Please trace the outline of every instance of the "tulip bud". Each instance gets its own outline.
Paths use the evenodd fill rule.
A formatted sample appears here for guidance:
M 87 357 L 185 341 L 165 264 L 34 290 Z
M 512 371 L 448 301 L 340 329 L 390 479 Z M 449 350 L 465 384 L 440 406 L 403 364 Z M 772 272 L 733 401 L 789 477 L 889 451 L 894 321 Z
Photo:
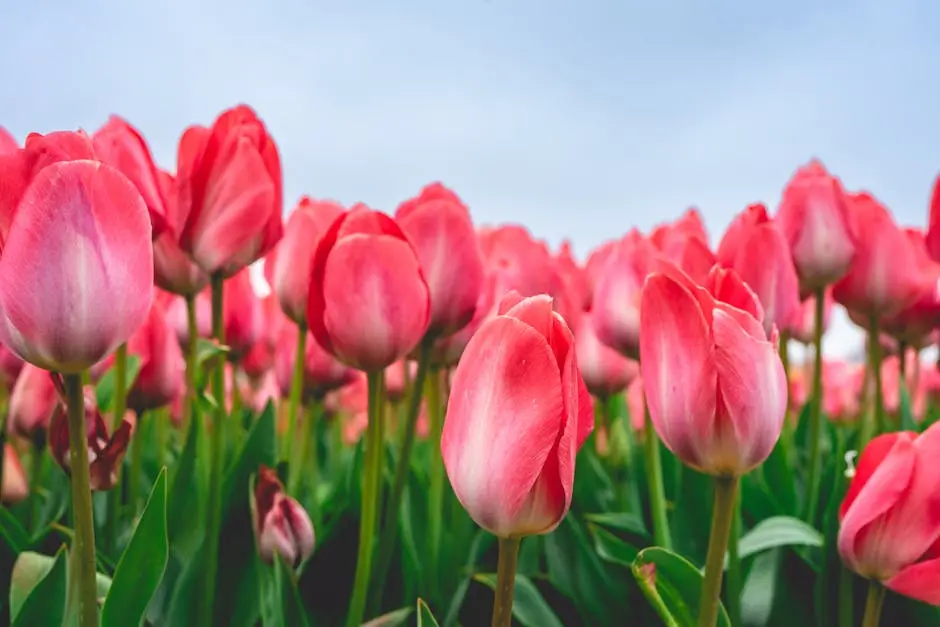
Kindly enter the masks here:
M 107 427 L 101 414 L 97 407 L 93 388 L 89 386 L 84 390 L 85 410 L 85 421 L 87 429 L 88 457 L 90 468 L 90 485 L 92 490 L 99 491 L 109 490 L 115 486 L 118 478 L 118 470 L 126 452 L 134 428 L 132 411 L 127 414 L 113 434 L 109 435 Z M 71 474 L 71 466 L 69 446 L 69 427 L 61 377 L 55 379 L 61 402 L 54 411 L 50 422 L 48 438 L 50 450 L 59 465 L 67 474 Z
M 320 242 L 314 259 L 307 314 L 309 328 L 319 344 L 347 365 L 365 371 L 375 371 L 383 369 L 412 351 L 427 331 L 430 311 L 429 291 L 416 254 L 409 241 L 393 219 L 364 205 L 358 205 L 337 219 Z
M 56 388 L 50 372 L 27 363 L 14 385 L 10 398 L 7 428 L 10 433 L 35 441 L 44 436 L 52 414 L 58 403 Z
M 657 270 L 647 280 L 642 293 L 640 328 L 641 372 L 649 411 L 654 427 L 666 446 L 686 464 L 707 474 L 726 476 L 742 475 L 761 463 L 769 455 L 780 435 L 787 406 L 787 381 L 777 351 L 776 329 L 768 337 L 761 324 L 763 312 L 755 295 L 734 272 L 714 267 L 703 288 L 668 262 L 661 262 Z
M 940 588 L 936 584 L 940 576 L 940 481 L 940 468 L 935 461 L 940 455 L 940 425 L 934 425 L 919 435 L 913 432 L 898 432 L 881 435 L 871 440 L 862 453 L 839 512 L 840 524 L 838 539 L 839 552 L 846 567 L 864 577 L 880 581 L 889 589 L 899 594 L 935 605 L 940 605 Z
M 501 301 L 498 315 L 486 321 L 471 339 L 454 375 L 441 442 L 441 452 L 447 473 L 459 501 L 478 525 L 498 536 L 505 537 L 548 533 L 559 524 L 571 505 L 576 453 L 594 427 L 590 398 L 579 373 L 573 337 L 564 320 L 552 310 L 551 298 L 543 295 L 524 299 L 512 292 Z
M 16 450 L 10 443 L 4 443 L 4 448 L 2 486 L 0 486 L 0 499 L 4 504 L 11 505 L 26 499 L 29 494 L 29 483 Z
M 253 503 L 253 527 L 257 549 L 262 560 L 269 564 L 273 563 L 276 553 L 291 567 L 295 567 L 313 553 L 315 542 L 314 530 L 308 514 L 294 499 L 284 494 L 284 488 L 276 473 L 267 467 L 261 464 L 254 488 Z
M 127 405 L 135 410 L 139 416 L 144 410 L 155 409 L 167 405 L 182 393 L 186 365 L 183 354 L 174 332 L 166 319 L 162 305 L 158 301 L 154 301 L 146 320 L 128 342 L 128 352 L 141 360 L 139 372 L 128 394 Z
M 888 334 L 911 347 L 921 348 L 931 344 L 931 335 L 940 324 L 940 265 L 929 256 L 923 234 L 916 229 L 909 228 L 904 230 L 914 254 L 916 263 L 923 277 L 920 290 L 915 300 L 908 306 L 882 321 L 882 327 Z
M 589 392 L 597 397 L 604 398 L 620 393 L 639 375 L 639 368 L 636 362 L 623 356 L 600 342 L 594 333 L 590 314 L 586 313 L 580 319 L 575 335 L 577 356 L 580 372 Z

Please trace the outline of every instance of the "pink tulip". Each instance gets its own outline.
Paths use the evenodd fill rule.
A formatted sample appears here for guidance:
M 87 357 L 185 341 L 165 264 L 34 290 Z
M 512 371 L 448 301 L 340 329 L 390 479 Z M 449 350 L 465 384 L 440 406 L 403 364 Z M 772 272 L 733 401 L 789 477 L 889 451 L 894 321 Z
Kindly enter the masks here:
M 788 241 L 804 295 L 808 295 L 842 278 L 848 270 L 856 251 L 856 233 L 849 200 L 839 180 L 828 173 L 820 161 L 814 159 L 795 173 L 784 191 L 776 219 L 779 226 Z
M 117 170 L 94 160 L 90 141 L 82 133 L 57 133 L 55 137 L 29 136 L 25 150 L 0 158 L 0 179 L 5 183 L 0 199 L 0 215 L 14 217 L 4 233 L 0 268 L 0 341 L 28 362 L 49 370 L 72 373 L 87 369 L 122 345 L 145 319 L 153 296 L 153 260 L 151 246 L 151 225 L 146 206 L 135 186 Z
M 638 231 L 633 230 L 620 241 L 615 251 L 611 253 L 595 288 L 592 319 L 595 333 L 601 342 L 626 356 L 634 359 L 638 358 L 640 326 L 640 296 L 643 285 L 657 251 Z
M 166 172 L 160 171 L 159 178 L 165 201 L 166 220 L 169 227 L 154 240 L 154 281 L 158 287 L 169 292 L 185 296 L 199 293 L 209 284 L 209 277 L 180 247 L 177 230 L 181 229 L 185 219 L 179 198 L 179 190 L 176 178 Z M 187 140 L 185 134 L 180 147 L 181 151 L 187 149 L 183 142 Z
M 577 263 L 572 251 L 570 242 L 565 240 L 554 258 L 556 268 L 572 300 L 572 304 L 583 310 L 591 309 L 592 301 L 592 291 L 586 271 Z
M 764 312 L 763 324 L 766 333 L 770 334 L 772 327 L 785 328 L 797 313 L 800 305 L 799 282 L 787 242 L 775 223 L 768 218 L 762 205 L 752 205 L 733 222 L 722 242 L 722 265 L 735 270 L 740 277 L 754 292 L 761 304 Z
M 741 475 L 760 464 L 770 453 L 780 435 L 787 404 L 787 381 L 777 351 L 776 330 L 768 337 L 761 324 L 763 312 L 755 295 L 734 272 L 716 266 L 710 274 L 705 287 L 699 286 L 668 262 L 661 262 L 647 280 L 642 293 L 640 329 L 641 369 L 651 419 L 663 443 L 685 463 L 707 474 L 720 475 Z
M 833 298 L 848 309 L 866 317 L 883 317 L 895 314 L 912 304 L 922 292 L 927 279 L 918 260 L 915 248 L 908 237 L 894 222 L 887 209 L 873 197 L 865 192 L 851 196 L 851 202 L 857 227 L 859 246 L 849 272 L 833 286 Z
M 167 228 L 164 193 L 159 171 L 154 162 L 147 143 L 137 129 L 118 116 L 112 115 L 106 124 L 96 131 L 92 138 L 95 151 L 101 161 L 119 170 L 136 186 L 147 206 L 151 220 L 154 239 Z
M 19 149 L 19 145 L 15 138 L 4 128 L 0 125 L 0 155 L 14 153 Z
M 663 257 L 671 261 L 695 281 L 699 282 L 704 281 L 709 272 L 716 262 L 716 257 L 709 248 L 707 241 L 707 236 L 700 216 L 696 210 L 690 210 L 681 219 L 674 223 L 657 227 L 650 236 L 650 240 L 661 253 Z
M 538 296 L 523 299 L 517 294 L 509 294 L 500 304 L 499 315 L 486 321 L 470 341 L 454 375 L 441 443 L 441 449 L 446 471 L 459 501 L 478 525 L 500 537 L 548 533 L 559 524 L 571 505 L 576 453 L 594 427 L 590 397 L 579 374 L 573 336 L 561 316 L 553 312 L 550 297 Z
M 182 297 L 178 296 L 169 301 L 165 306 L 165 315 L 167 320 L 176 333 L 177 339 L 181 346 L 187 346 L 189 341 L 188 316 L 186 300 Z M 211 296 L 208 290 L 204 290 L 196 295 L 194 303 L 195 307 L 197 337 L 208 338 L 212 337 L 211 323 L 212 325 Z
M 646 401 L 642 378 L 638 376 L 628 387 L 626 393 L 625 398 L 630 420 L 630 424 L 634 431 L 643 432 L 646 422 Z
M 180 245 L 206 273 L 228 277 L 265 255 L 282 237 L 282 176 L 278 150 L 263 123 L 249 106 L 239 105 L 222 113 L 209 131 L 194 131 L 191 150 L 178 164 L 179 202 L 184 203 L 186 220 L 181 229 Z
M 395 221 L 388 216 L 358 204 L 336 220 L 319 244 L 313 266 L 307 314 L 309 328 L 320 345 L 344 363 L 364 371 L 383 369 L 412 351 L 427 331 L 430 312 L 429 291 L 415 251 Z
M 270 282 L 285 314 L 296 323 L 306 324 L 305 320 L 313 260 L 319 241 L 333 223 L 345 210 L 340 204 L 332 201 L 318 201 L 304 195 L 289 217 L 284 236 L 268 261 L 272 266 Z
M 249 269 L 246 267 L 224 282 L 223 317 L 225 344 L 231 348 L 230 359 L 236 362 L 240 361 L 262 337 L 264 330 L 264 324 L 262 304 L 255 292 L 251 282 Z
M 279 555 L 288 566 L 295 567 L 313 553 L 315 542 L 314 530 L 308 514 L 295 500 L 284 493 L 284 487 L 274 471 L 261 464 L 254 489 L 254 507 L 253 526 L 256 545 L 262 560 L 269 564 L 273 563 L 275 555 Z
M 612 253 L 617 250 L 620 240 L 611 240 L 602 244 L 590 252 L 584 266 L 584 270 L 587 281 L 588 295 L 588 305 L 586 309 L 592 308 L 595 297 L 596 288 L 608 260 Z
M 52 414 L 58 403 L 55 385 L 49 372 L 27 363 L 15 384 L 10 397 L 7 424 L 8 432 L 36 441 L 40 436 L 44 436 Z
M 682 216 L 673 222 L 657 226 L 649 236 L 654 245 L 661 249 L 669 248 L 669 240 L 677 235 L 681 235 L 681 239 L 688 237 L 696 238 L 707 247 L 709 240 L 703 218 L 697 208 L 692 207 L 685 211 Z
M 323 349 L 308 331 L 305 352 L 303 393 L 306 398 L 322 399 L 324 395 L 351 382 L 356 376 L 356 371 L 341 363 L 332 355 Z M 274 368 L 277 382 L 283 396 L 287 397 L 290 391 L 297 348 L 298 326 L 293 324 L 285 324 L 281 326 L 274 356 Z
M 435 366 L 444 368 L 456 365 L 463 353 L 469 341 L 486 319 L 495 315 L 498 303 L 498 297 L 497 293 L 499 289 L 498 280 L 495 274 L 490 273 L 486 276 L 483 288 L 480 293 L 473 319 L 464 328 L 450 336 L 439 339 L 435 344 L 431 359 Z
M 636 362 L 623 356 L 600 342 L 594 333 L 590 314 L 585 314 L 581 318 L 575 334 L 577 359 L 582 377 L 590 393 L 598 397 L 604 398 L 620 393 L 639 375 L 639 368 Z
M 419 195 L 402 203 L 396 211 L 395 219 L 413 246 L 427 282 L 431 304 L 428 334 L 435 337 L 451 335 L 466 326 L 473 318 L 484 281 L 483 261 L 468 208 L 455 193 L 440 183 L 432 183 L 421 190 Z
M 417 372 L 417 363 L 406 359 L 397 361 L 385 369 L 384 378 L 386 399 L 391 402 L 397 402 L 403 399 L 408 390 L 407 385 L 408 381 L 413 381 Z
M 276 294 L 272 292 L 260 301 L 261 321 L 261 335 L 242 360 L 241 365 L 242 369 L 250 379 L 260 379 L 273 367 L 274 357 L 281 328 L 284 324 L 288 324 L 288 320 L 281 310 Z
M 928 345 L 928 339 L 937 327 L 940 327 L 940 265 L 929 256 L 923 234 L 915 228 L 904 229 L 914 253 L 916 263 L 923 277 L 919 294 L 911 304 L 888 318 L 882 320 L 882 327 L 888 334 L 910 346 L 921 347 Z
M 846 566 L 863 577 L 880 581 L 893 592 L 935 605 L 940 605 L 940 489 L 940 466 L 935 462 L 940 455 L 940 425 L 934 425 L 918 436 L 915 432 L 898 432 L 881 435 L 872 440 L 863 452 L 840 509 L 839 552 Z
M 185 359 L 175 334 L 166 319 L 163 306 L 155 301 L 151 308 L 146 320 L 128 342 L 128 353 L 140 358 L 140 370 L 128 394 L 127 406 L 135 410 L 140 415 L 143 411 L 162 407 L 170 403 L 183 392 L 183 385 L 185 374 Z
M 862 385 L 864 381 L 865 367 L 860 364 L 853 364 L 842 361 L 826 360 L 823 364 L 823 402 L 822 409 L 824 413 L 831 421 L 839 423 L 850 422 L 858 418 L 861 406 Z
M 0 499 L 4 504 L 11 505 L 25 500 L 29 494 L 29 483 L 15 448 L 8 443 L 4 443 L 4 452 L 2 472 L 2 485 L 0 485 Z
M 799 309 L 795 311 L 789 322 L 786 326 L 792 339 L 806 345 L 812 344 L 814 340 L 815 324 L 816 296 L 810 296 L 800 303 Z M 828 328 L 830 323 L 834 301 L 833 301 L 831 288 L 826 288 L 824 292 L 823 315 L 823 334 Z
M 940 175 L 935 180 L 930 200 L 928 228 L 925 237 L 925 244 L 931 258 L 936 262 L 940 262 Z

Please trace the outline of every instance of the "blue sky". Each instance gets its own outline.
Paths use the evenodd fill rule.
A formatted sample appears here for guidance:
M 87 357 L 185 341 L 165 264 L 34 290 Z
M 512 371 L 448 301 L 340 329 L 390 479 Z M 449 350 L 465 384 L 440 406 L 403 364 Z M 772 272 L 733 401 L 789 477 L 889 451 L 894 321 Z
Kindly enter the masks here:
M 288 203 L 303 193 L 390 209 L 430 180 L 441 179 L 465 197 L 479 223 L 520 222 L 553 244 L 568 236 L 581 256 L 598 243 L 635 225 L 646 229 L 696 204 L 703 212 L 715 242 L 734 213 L 757 199 L 775 207 L 782 187 L 796 166 L 817 155 L 852 188 L 868 188 L 888 205 L 903 224 L 923 225 L 931 181 L 940 169 L 940 5 L 930 0 L 791 2 L 787 3 L 599 0 L 313 0 L 254 2 L 138 2 L 6 2 L 0 10 L 0 70 L 5 88 L 0 101 L 0 123 L 22 140 L 27 132 L 82 127 L 93 131 L 114 111 L 142 129 L 162 165 L 172 167 L 178 135 L 188 123 L 209 123 L 219 111 L 240 101 L 253 105 L 266 121 L 281 149 Z M 829 339 L 833 349 L 848 349 L 855 338 L 846 325 Z

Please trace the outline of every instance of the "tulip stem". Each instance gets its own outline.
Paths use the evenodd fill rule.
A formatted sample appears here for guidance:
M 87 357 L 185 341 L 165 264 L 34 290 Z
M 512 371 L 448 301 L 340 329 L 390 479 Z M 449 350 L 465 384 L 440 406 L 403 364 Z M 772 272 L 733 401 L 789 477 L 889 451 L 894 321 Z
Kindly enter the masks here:
M 739 480 L 738 476 L 715 476 L 714 504 L 708 549 L 705 568 L 705 576 L 701 593 L 698 626 L 703 627 L 716 627 L 719 612 L 723 570 L 725 557 L 734 516 Z
M 136 427 L 131 434 L 130 453 L 130 476 L 124 479 L 129 480 L 127 487 L 128 491 L 128 504 L 132 520 L 136 516 L 140 495 L 140 485 L 142 478 L 142 438 L 139 432 L 144 415 L 138 414 L 136 423 Z
M 741 532 L 741 496 L 738 492 L 734 501 L 732 523 L 728 547 L 728 569 L 725 595 L 729 617 L 732 626 L 742 626 L 741 615 L 742 571 L 738 545 Z
M 868 336 L 869 370 L 875 386 L 874 405 L 871 411 L 864 418 L 862 424 L 858 450 L 862 450 L 876 433 L 884 432 L 883 404 L 884 406 L 881 366 L 882 360 L 880 338 L 880 324 L 877 316 L 871 316 Z
M 382 477 L 384 444 L 383 440 L 384 394 L 384 370 L 367 373 L 368 397 L 368 422 L 365 441 L 366 455 L 361 500 L 361 519 L 356 571 L 353 591 L 346 623 L 346 627 L 359 627 L 364 616 L 371 574 L 372 557 L 378 506 L 380 499 L 380 482 Z
M 399 448 L 399 455 L 391 493 L 386 503 L 378 549 L 378 557 L 373 578 L 376 593 L 375 598 L 376 602 L 380 602 L 398 532 L 397 516 L 399 511 L 406 481 L 410 470 L 410 459 L 415 439 L 417 419 L 419 414 L 428 371 L 433 340 L 426 338 L 419 347 L 418 367 L 413 384 L 410 389 L 410 394 L 404 423 L 400 431 L 401 442 Z M 409 374 L 407 366 L 404 371 Z
M 878 627 L 885 597 L 886 590 L 882 584 L 875 580 L 871 580 L 869 584 L 865 610 L 862 627 Z
M 650 504 L 654 535 L 654 541 L 657 546 L 670 550 L 672 546 L 666 507 L 666 503 L 661 459 L 659 438 L 653 426 L 647 405 L 645 410 L 644 439 L 644 447 Z
M 312 491 L 312 496 L 314 525 L 316 529 L 319 508 L 316 499 L 318 480 L 318 461 L 317 422 L 319 418 L 321 401 L 315 399 L 306 404 L 304 419 L 301 425 L 301 432 L 298 446 L 294 448 L 294 459 L 290 465 L 288 485 L 288 493 L 299 497 L 298 491 L 301 478 L 306 474 L 308 484 Z M 304 474 L 305 462 L 309 459 L 309 465 L 308 472 Z
M 213 616 L 218 566 L 219 544 L 221 528 L 223 451 L 226 410 L 225 405 L 225 357 L 220 355 L 212 366 L 212 392 L 215 404 L 210 443 L 210 473 L 206 536 L 205 543 L 206 556 L 203 587 L 198 625 L 211 625 Z M 224 344 L 223 303 L 223 277 L 219 274 L 214 274 L 211 278 L 212 320 L 212 333 L 219 344 Z
M 34 441 L 33 452 L 31 459 L 30 486 L 30 496 L 31 504 L 30 523 L 35 534 L 39 529 L 41 510 L 41 503 L 40 492 L 44 463 L 45 445 L 36 445 Z
M 119 346 L 115 353 L 115 360 L 114 364 L 115 374 L 114 404 L 111 424 L 110 429 L 112 434 L 123 420 L 126 409 L 127 381 L 127 347 L 126 343 Z
M 190 422 L 195 410 L 196 396 L 196 371 L 197 365 L 196 361 L 198 336 L 195 295 L 190 294 L 185 296 L 187 313 L 187 327 L 188 331 L 186 353 L 186 393 L 183 410 L 183 431 L 188 433 Z
M 790 334 L 786 331 L 781 331 L 779 338 L 779 354 L 783 368 L 788 380 L 789 380 L 789 370 L 790 366 L 789 357 L 789 344 Z
M 848 568 L 840 564 L 840 570 L 838 588 L 839 610 L 837 619 L 839 627 L 852 627 L 854 623 L 854 575 Z
M 509 538 L 499 538 L 499 543 L 497 575 L 492 623 L 492 627 L 511 627 L 515 579 L 520 544 L 521 538 L 511 537 Z
M 70 603 L 77 603 L 80 627 L 98 627 L 98 619 L 94 525 L 86 427 L 84 398 L 81 374 L 64 374 L 69 428 L 69 466 L 71 477 L 74 535 L 70 565 Z
M 438 585 L 439 581 L 438 573 L 441 541 L 445 475 L 441 450 L 441 442 L 444 417 L 441 395 L 441 371 L 433 370 L 425 381 L 426 399 L 430 426 L 429 441 L 431 446 L 429 467 L 429 499 L 428 520 L 430 580 L 432 584 L 432 589 Z
M 812 383 L 809 418 L 810 424 L 810 452 L 807 476 L 807 522 L 814 526 L 817 512 L 821 479 L 820 475 L 821 463 L 821 436 L 822 376 L 823 350 L 822 345 L 825 300 L 823 289 L 818 289 L 815 294 L 814 344 L 814 366 L 812 374 Z
M 300 447 L 295 447 L 292 452 L 292 442 L 296 437 L 297 417 L 304 380 L 307 329 L 305 323 L 298 323 L 298 338 L 293 366 L 292 380 L 289 394 L 288 417 L 288 426 L 283 437 L 283 450 L 282 459 L 289 461 L 290 469 L 289 490 L 292 494 L 296 492 L 296 484 L 299 479 L 299 469 L 303 459 L 303 451 L 300 455 L 296 454 L 298 448 L 303 449 L 307 444 L 302 439 Z

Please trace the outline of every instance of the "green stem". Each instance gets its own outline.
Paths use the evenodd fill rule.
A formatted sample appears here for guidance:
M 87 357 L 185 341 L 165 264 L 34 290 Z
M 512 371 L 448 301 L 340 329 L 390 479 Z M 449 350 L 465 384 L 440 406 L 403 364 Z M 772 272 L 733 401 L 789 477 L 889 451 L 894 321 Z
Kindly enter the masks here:
M 738 546 L 741 530 L 741 497 L 740 492 L 735 499 L 731 530 L 728 545 L 728 565 L 727 580 L 725 588 L 725 596 L 731 625 L 735 627 L 742 625 L 741 614 L 742 572 Z
M 98 627 L 98 619 L 94 525 L 85 415 L 84 397 L 81 374 L 64 374 L 69 426 L 69 466 L 71 474 L 72 500 L 74 523 L 74 538 L 70 563 L 70 598 L 78 606 L 79 623 L 80 627 Z
M 882 584 L 875 580 L 871 580 L 869 584 L 862 627 L 878 627 L 885 597 L 886 590 Z
M 290 478 L 288 486 L 290 493 L 295 494 L 301 465 L 304 455 L 302 451 L 298 456 L 297 448 L 305 449 L 306 444 L 307 430 L 301 437 L 300 447 L 292 449 L 293 440 L 297 437 L 297 417 L 304 380 L 307 329 L 305 323 L 298 323 L 298 340 L 296 345 L 291 386 L 289 394 L 288 417 L 288 425 L 283 438 L 283 451 L 282 458 L 290 462 Z
M 441 442 L 444 414 L 441 397 L 441 371 L 433 370 L 425 382 L 427 409 L 430 423 L 429 442 L 431 446 L 429 465 L 429 498 L 428 521 L 430 578 L 433 585 L 439 581 L 438 575 L 442 526 L 445 475 L 441 450 Z
M 210 475 L 207 520 L 207 532 L 205 538 L 206 557 L 203 586 L 198 625 L 212 625 L 218 567 L 219 544 L 221 528 L 223 451 L 226 412 L 225 407 L 225 359 L 221 355 L 212 366 L 212 391 L 215 403 L 210 444 Z M 215 338 L 220 344 L 224 344 L 223 297 L 223 277 L 219 274 L 214 274 L 211 279 L 212 309 L 212 331 Z
M 820 474 L 821 468 L 821 437 L 822 375 L 823 352 L 822 345 L 825 300 L 823 289 L 817 289 L 815 296 L 814 349 L 814 366 L 813 371 L 809 418 L 810 422 L 810 450 L 809 465 L 807 475 L 807 521 L 811 524 L 815 524 L 821 480 Z
M 125 478 L 127 482 L 128 502 L 129 510 L 131 514 L 131 519 L 135 517 L 138 510 L 138 506 L 140 498 L 143 469 L 142 458 L 142 438 L 140 434 L 140 427 L 145 414 L 139 414 L 137 417 L 137 428 L 134 429 L 130 446 L 130 476 Z
M 710 535 L 705 570 L 705 576 L 701 594 L 698 625 L 702 627 L 715 627 L 719 615 L 721 587 L 725 556 L 735 511 L 735 503 L 739 480 L 737 476 L 715 476 L 714 502 Z
M 157 469 L 162 469 L 166 461 L 166 451 L 169 445 L 169 436 L 168 429 L 169 417 L 167 408 L 162 408 L 159 410 L 151 413 L 151 420 L 155 420 Z
M 305 474 L 308 479 L 306 483 L 313 490 L 314 498 L 312 502 L 316 502 L 316 494 L 318 482 L 318 443 L 316 438 L 317 430 L 317 422 L 319 418 L 321 402 L 315 398 L 306 405 L 304 419 L 301 425 L 301 432 L 298 444 L 293 450 L 295 459 L 291 460 L 288 484 L 288 492 L 296 497 L 299 493 L 301 479 Z M 316 520 L 316 510 L 312 514 Z M 304 463 L 309 460 L 309 464 Z
M 126 343 L 118 347 L 115 353 L 115 360 L 114 364 L 115 374 L 114 408 L 112 416 L 111 427 L 111 433 L 121 424 L 126 410 L 127 388 L 126 374 L 127 374 L 127 347 Z
M 41 504 L 40 491 L 42 484 L 42 476 L 45 448 L 44 446 L 37 446 L 34 442 L 33 453 L 31 459 L 30 473 L 29 477 L 30 481 L 30 497 L 31 501 L 30 520 L 30 524 L 34 533 L 39 532 L 39 527 L 41 511 Z
M 492 622 L 492 627 L 511 627 L 515 579 L 521 538 L 499 538 L 499 545 L 497 575 Z
M 420 412 L 421 402 L 429 367 L 433 340 L 427 338 L 419 347 L 418 367 L 410 393 L 407 411 L 400 433 L 399 455 L 391 493 L 386 502 L 378 548 L 378 555 L 373 580 L 376 592 L 375 599 L 380 600 L 390 565 L 398 531 L 397 516 L 401 505 L 405 484 L 409 474 L 411 455 L 415 439 L 417 419 Z
M 868 344 L 869 356 L 869 370 L 875 386 L 874 405 L 871 411 L 864 416 L 857 450 L 862 450 L 876 433 L 884 432 L 883 404 L 883 389 L 881 367 L 882 360 L 880 338 L 880 325 L 877 316 L 872 316 L 869 322 Z
M 107 517 L 104 523 L 104 536 L 101 540 L 106 547 L 113 550 L 117 545 L 117 536 L 119 524 L 122 519 L 121 505 L 124 494 L 124 481 L 123 462 L 116 469 L 117 476 L 115 485 L 109 492 L 107 496 Z M 127 384 L 126 380 L 127 360 L 127 344 L 122 344 L 115 352 L 114 368 L 115 382 L 114 402 L 111 423 L 111 432 L 121 425 L 126 409 Z
M 789 358 L 789 344 L 790 334 L 786 331 L 781 331 L 779 339 L 779 350 L 778 350 L 783 367 L 789 381 L 789 371 L 790 367 Z
M 366 454 L 361 501 L 361 519 L 356 571 L 353 591 L 346 623 L 346 627 L 360 627 L 364 616 L 371 574 L 372 557 L 378 506 L 380 499 L 380 484 L 383 466 L 382 460 L 384 449 L 383 439 L 384 393 L 384 371 L 367 372 L 368 392 L 368 423 L 365 442 Z
M 839 609 L 837 620 L 839 627 L 853 627 L 854 623 L 854 575 L 848 568 L 840 564 L 840 569 L 838 589 Z
M 651 513 L 653 524 L 655 545 L 671 551 L 672 546 L 667 514 L 659 438 L 655 430 L 647 406 L 646 410 L 644 430 L 644 447 Z
M 186 295 L 187 315 L 187 327 L 188 331 L 186 353 L 186 395 L 184 403 L 183 432 L 188 433 L 190 421 L 194 414 L 197 393 L 196 388 L 196 370 L 197 366 L 196 359 L 197 352 L 198 332 L 195 295 Z

